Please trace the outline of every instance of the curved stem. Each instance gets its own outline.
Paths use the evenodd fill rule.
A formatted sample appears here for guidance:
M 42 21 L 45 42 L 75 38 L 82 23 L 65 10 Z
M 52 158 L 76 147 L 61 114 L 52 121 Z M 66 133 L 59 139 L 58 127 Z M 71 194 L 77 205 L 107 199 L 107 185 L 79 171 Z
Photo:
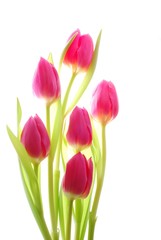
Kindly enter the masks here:
M 95 227 L 96 217 L 98 206 L 100 198 L 103 185 L 104 178 L 106 165 L 106 140 L 105 127 L 106 126 L 102 125 L 102 156 L 101 161 L 97 167 L 97 183 L 96 192 L 94 198 L 92 209 L 91 213 L 90 211 L 89 225 L 88 240 L 93 240 L 94 236 L 94 231 Z

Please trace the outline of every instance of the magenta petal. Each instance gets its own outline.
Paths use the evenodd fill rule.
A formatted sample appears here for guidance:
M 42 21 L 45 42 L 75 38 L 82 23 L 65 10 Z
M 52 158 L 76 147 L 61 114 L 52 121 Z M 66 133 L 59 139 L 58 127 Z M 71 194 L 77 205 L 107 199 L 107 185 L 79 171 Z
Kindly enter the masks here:
M 93 165 L 91 157 L 86 163 L 87 177 L 87 181 L 85 190 L 83 194 L 84 199 L 86 197 L 87 197 L 90 191 L 92 183 L 93 175 Z
M 91 145 L 92 141 L 92 129 L 90 119 L 87 110 L 84 108 L 82 109 L 78 107 L 75 107 L 70 116 L 69 126 L 68 129 L 67 134 L 66 136 L 69 143 L 70 144 L 78 150 L 81 150 Z
M 24 128 L 22 132 L 21 139 L 21 141 L 25 147 L 30 156 L 35 157 L 33 158 L 38 158 L 41 154 L 41 138 L 34 119 L 33 117 L 30 117 L 26 124 L 25 124 Z
M 92 60 L 94 50 L 93 41 L 89 34 L 81 35 L 79 30 L 77 30 L 70 36 L 72 37 L 77 31 L 78 33 L 77 35 L 67 50 L 66 54 L 64 58 L 64 63 L 68 65 L 71 65 L 74 71 L 79 71 L 79 70 L 83 71 L 87 71 L 88 68 Z
M 56 70 L 53 65 L 43 58 L 40 58 L 40 60 L 36 71 L 33 80 L 33 85 L 32 83 L 33 90 L 35 94 L 38 98 L 44 98 L 47 102 L 51 102 L 57 99 L 60 95 L 60 82 L 58 74 Z
M 94 48 L 92 38 L 91 39 L 90 35 L 82 35 L 79 40 L 79 44 L 77 52 L 77 59 L 78 65 L 80 68 L 87 69 L 89 66 L 92 60 Z
M 37 127 L 37 128 L 41 137 L 41 149 L 42 153 L 41 151 L 42 158 L 46 157 L 48 155 L 50 148 L 50 140 L 46 130 L 45 126 L 42 121 L 39 117 L 38 115 L 35 116 L 35 120 Z
M 48 155 L 50 147 L 50 140 L 46 129 L 41 119 L 40 119 L 37 114 L 34 118 L 32 117 L 29 118 L 24 127 L 21 136 L 21 141 L 24 146 L 25 146 L 26 150 L 31 157 L 38 159 L 36 162 L 41 160 L 45 158 Z
M 81 31 L 77 30 L 73 32 L 69 39 L 77 32 L 78 32 L 78 33 L 69 47 L 64 58 L 64 63 L 68 65 L 73 65 L 77 64 L 77 54 L 78 44 L 80 36 L 80 32 Z
M 94 92 L 92 98 L 92 103 L 91 112 L 94 118 L 98 119 L 102 124 L 106 124 L 117 116 L 119 107 L 117 93 L 114 85 L 112 82 L 103 80 L 103 81 L 99 83 Z
M 68 161 L 66 168 L 66 170 L 63 181 L 63 191 L 69 194 L 78 196 L 82 194 L 83 194 L 84 190 L 86 186 L 87 181 L 86 168 L 86 160 L 84 156 L 80 153 L 79 153 L 75 155 Z

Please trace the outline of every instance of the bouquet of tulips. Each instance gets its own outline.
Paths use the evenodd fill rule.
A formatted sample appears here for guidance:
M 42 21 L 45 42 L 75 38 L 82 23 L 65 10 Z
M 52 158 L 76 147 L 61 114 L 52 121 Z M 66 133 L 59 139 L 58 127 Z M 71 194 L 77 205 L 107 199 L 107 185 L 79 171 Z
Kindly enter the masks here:
M 81 35 L 79 29 L 71 34 L 61 55 L 58 70 L 54 66 L 51 53 L 49 54 L 48 59 L 40 58 L 33 79 L 32 89 L 36 97 L 44 99 L 46 110 L 46 122 L 45 124 L 37 114 L 30 117 L 23 127 L 21 127 L 22 109 L 19 101 L 17 98 L 17 132 L 15 135 L 7 125 L 7 131 L 10 139 L 17 153 L 21 176 L 26 196 L 34 217 L 45 240 L 56 240 L 60 239 L 67 240 L 73 239 L 78 240 L 84 240 L 86 235 L 89 240 L 94 239 L 94 235 L 97 212 L 99 202 L 104 179 L 106 163 L 106 125 L 118 115 L 118 100 L 116 90 L 114 84 L 110 81 L 103 80 L 97 85 L 95 90 L 91 96 L 91 110 L 89 111 L 85 108 L 81 108 L 77 106 L 79 101 L 90 82 L 93 76 L 96 66 L 101 36 L 101 30 L 94 46 L 91 36 L 89 34 Z M 47 161 L 48 195 L 50 221 L 46 220 L 42 189 L 42 161 Z M 71 78 L 65 92 L 62 97 L 60 78 L 63 64 L 69 66 L 71 73 Z M 73 84 L 77 79 L 78 75 L 82 77 L 82 82 L 79 88 L 72 97 L 70 95 Z

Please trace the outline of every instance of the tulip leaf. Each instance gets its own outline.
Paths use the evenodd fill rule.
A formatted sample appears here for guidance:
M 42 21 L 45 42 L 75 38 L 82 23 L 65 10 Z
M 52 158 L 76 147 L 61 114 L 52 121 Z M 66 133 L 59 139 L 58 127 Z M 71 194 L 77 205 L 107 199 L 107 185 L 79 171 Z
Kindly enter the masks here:
M 93 55 L 92 61 L 84 78 L 81 85 L 80 86 L 78 91 L 73 101 L 67 110 L 66 114 L 64 115 L 67 115 L 73 108 L 77 103 L 83 94 L 90 82 L 94 73 L 96 67 L 98 56 L 99 48 L 101 37 L 102 31 L 100 31 L 100 32 L 97 39 L 95 49 Z
M 19 99 L 17 97 L 17 127 L 18 129 L 21 121 L 22 115 L 22 110 Z
M 91 200 L 91 194 L 85 199 L 84 200 L 83 209 L 82 216 L 81 227 L 80 238 L 78 239 L 83 240 L 84 238 L 84 237 L 86 230 L 87 226 L 87 222 L 89 217 L 90 204 Z
M 7 131 L 10 139 L 19 157 L 20 163 L 20 170 L 23 177 L 23 179 L 25 183 L 28 188 L 29 192 L 31 193 L 38 210 L 39 210 L 42 215 L 42 207 L 40 193 L 37 179 L 33 168 L 31 164 L 32 160 L 33 161 L 31 157 L 29 156 L 28 155 L 24 147 L 20 141 L 13 133 L 10 129 L 11 128 L 7 127 Z
M 49 63 L 54 64 L 53 60 L 52 53 L 49 53 L 48 60 Z
M 59 68 L 58 72 L 60 73 L 60 72 L 64 58 L 67 51 L 70 46 L 77 35 L 78 33 L 77 31 L 74 35 L 73 33 L 73 36 L 70 38 L 62 52 L 59 63 Z
M 26 181 L 24 176 L 25 176 L 23 172 L 24 170 L 22 168 L 21 161 L 20 163 L 20 170 L 23 184 L 27 199 L 30 206 L 32 212 L 39 227 L 41 232 L 44 237 L 44 239 L 52 240 L 51 239 L 51 238 L 48 230 L 44 219 L 43 217 L 35 206 L 34 201 L 30 192 Z
M 23 166 L 26 171 L 27 172 L 29 176 L 31 181 L 36 179 L 36 177 L 33 169 L 31 163 L 33 161 L 31 157 L 29 157 L 24 147 L 20 141 L 13 133 L 7 125 L 7 131 L 10 139 L 18 155 L 21 160 Z

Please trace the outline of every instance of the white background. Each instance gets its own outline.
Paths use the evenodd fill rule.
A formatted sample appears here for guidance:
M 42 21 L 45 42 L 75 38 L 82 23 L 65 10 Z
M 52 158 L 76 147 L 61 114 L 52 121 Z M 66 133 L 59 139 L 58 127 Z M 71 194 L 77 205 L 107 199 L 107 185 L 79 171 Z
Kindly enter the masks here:
M 86 102 L 90 100 L 92 90 L 101 79 L 111 80 L 116 86 L 119 98 L 120 108 L 118 117 L 107 126 L 107 148 L 108 156 L 106 176 L 98 214 L 96 229 L 96 240 L 105 235 L 100 239 L 117 240 L 148 240 L 161 240 L 161 84 L 161 8 L 159 0 L 137 0 L 133 1 L 125 0 L 101 0 L 97 1 L 85 0 L 78 1 L 70 0 L 38 0 L 27 1 L 21 0 L 0 0 L 0 7 L 0 239 L 33 240 L 42 238 L 28 206 L 20 179 L 18 164 L 16 155 L 6 133 L 5 127 L 7 123 L 15 132 L 16 102 L 16 96 L 20 98 L 26 116 L 35 113 L 31 87 L 33 74 L 40 56 L 47 57 L 49 52 L 53 53 L 54 62 L 57 64 L 60 54 L 68 37 L 76 28 L 80 29 L 82 34 L 89 33 L 95 41 L 100 29 L 103 30 L 97 69 L 86 97 Z M 64 75 L 62 81 L 68 82 Z

